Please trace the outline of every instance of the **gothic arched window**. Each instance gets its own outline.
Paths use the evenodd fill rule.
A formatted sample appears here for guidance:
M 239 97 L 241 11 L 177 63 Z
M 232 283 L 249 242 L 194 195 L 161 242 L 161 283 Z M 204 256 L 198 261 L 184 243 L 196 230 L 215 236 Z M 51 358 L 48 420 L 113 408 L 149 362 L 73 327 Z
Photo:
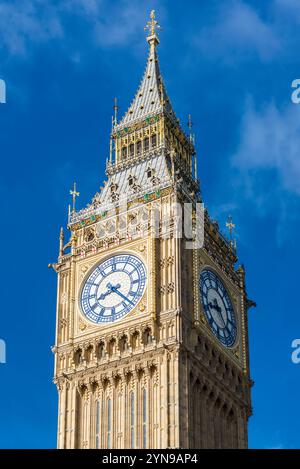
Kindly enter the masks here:
M 151 330 L 150 328 L 147 328 L 144 333 L 144 344 L 146 345 L 150 345 L 152 343 L 152 339 Z
M 99 446 L 100 438 L 100 404 L 99 400 L 97 400 L 96 405 L 96 449 L 99 449 L 100 445 Z
M 88 364 L 91 360 L 92 362 L 93 356 L 93 348 L 91 344 L 90 346 L 88 346 L 85 352 L 85 357 Z
M 83 411 L 83 439 L 84 441 L 83 446 L 86 447 L 87 438 L 88 432 L 88 405 L 87 401 L 84 402 Z
M 149 137 L 146 137 L 144 140 L 144 151 L 148 151 L 149 149 Z
M 83 361 L 83 356 L 82 351 L 81 349 L 77 349 L 75 353 L 75 363 L 76 365 L 80 365 Z
M 135 401 L 134 394 L 132 391 L 130 394 L 130 432 L 131 448 L 134 449 L 135 447 Z
M 120 340 L 119 342 L 119 346 L 120 352 L 126 352 L 128 349 L 128 345 L 127 336 L 125 335 L 123 335 Z
M 111 400 L 112 399 L 108 398 L 107 403 L 107 448 L 110 449 L 111 447 Z
M 147 170 L 147 177 L 148 179 L 152 178 L 152 177 L 154 174 L 153 169 L 150 167 L 148 167 Z
M 98 358 L 101 359 L 105 358 L 105 344 L 102 342 L 100 342 L 98 346 Z
M 142 426 L 143 444 L 143 448 L 146 448 L 147 446 L 147 392 L 145 388 L 143 391 L 143 400 L 142 419 Z
M 112 338 L 109 343 L 109 348 L 108 346 L 109 352 L 109 356 L 113 356 L 116 352 L 116 340 L 113 338 Z
M 134 352 L 139 346 L 139 341 L 140 337 L 139 336 L 139 332 L 137 331 L 135 331 L 132 336 L 131 342 L 132 344 L 132 348 Z
M 132 175 L 130 175 L 128 179 L 128 183 L 130 187 L 133 186 L 134 183 L 134 179 Z

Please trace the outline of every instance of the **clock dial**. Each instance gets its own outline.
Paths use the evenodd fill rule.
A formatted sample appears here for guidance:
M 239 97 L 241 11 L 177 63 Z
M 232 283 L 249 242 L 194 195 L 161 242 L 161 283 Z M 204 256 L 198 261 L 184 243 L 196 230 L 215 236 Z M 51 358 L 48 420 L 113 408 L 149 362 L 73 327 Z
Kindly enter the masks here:
M 231 300 L 227 291 L 223 283 L 217 275 L 212 271 L 208 269 L 203 269 L 200 275 L 200 296 L 206 318 L 213 333 L 224 346 L 230 347 L 235 344 L 237 333 L 237 328 L 235 315 Z
M 113 255 L 94 268 L 83 285 L 80 300 L 82 311 L 87 318 L 94 323 L 100 323 L 117 321 L 130 312 L 137 304 L 140 300 L 144 292 L 146 283 L 146 269 L 144 263 L 136 256 L 129 254 Z

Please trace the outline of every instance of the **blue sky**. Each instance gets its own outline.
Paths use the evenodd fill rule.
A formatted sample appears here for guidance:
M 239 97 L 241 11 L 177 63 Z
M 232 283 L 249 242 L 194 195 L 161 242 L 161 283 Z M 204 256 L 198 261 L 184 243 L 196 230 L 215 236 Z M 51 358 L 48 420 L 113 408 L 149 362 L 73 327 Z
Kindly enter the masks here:
M 103 181 L 105 160 L 108 155 L 113 97 L 118 96 L 121 114 L 126 110 L 135 92 L 145 65 L 147 46 L 143 29 L 151 9 L 155 8 L 162 27 L 159 55 L 163 76 L 175 110 L 184 127 L 190 112 L 194 123 L 203 198 L 211 214 L 224 227 L 229 212 L 235 220 L 239 259 L 246 267 L 248 294 L 258 305 L 249 315 L 254 414 L 249 424 L 249 446 L 261 448 L 300 448 L 299 367 L 291 362 L 291 341 L 300 336 L 298 288 L 300 209 L 300 105 L 291 103 L 292 81 L 300 76 L 299 42 L 300 38 L 300 4 L 298 0 L 243 1 L 239 0 L 164 1 L 122 0 L 62 0 L 58 2 L 43 0 L 2 1 L 0 5 L 0 77 L 7 82 L 7 103 L 0 106 L 0 191 L 2 203 L 2 267 L 1 271 L 2 297 L 0 336 L 7 343 L 7 363 L 0 366 L 0 448 L 56 447 L 57 391 L 52 383 L 53 359 L 50 347 L 54 343 L 56 287 L 56 275 L 46 266 L 57 259 L 59 227 L 66 222 L 69 189 L 75 179 L 81 193 L 79 201 L 80 207 L 88 203 Z

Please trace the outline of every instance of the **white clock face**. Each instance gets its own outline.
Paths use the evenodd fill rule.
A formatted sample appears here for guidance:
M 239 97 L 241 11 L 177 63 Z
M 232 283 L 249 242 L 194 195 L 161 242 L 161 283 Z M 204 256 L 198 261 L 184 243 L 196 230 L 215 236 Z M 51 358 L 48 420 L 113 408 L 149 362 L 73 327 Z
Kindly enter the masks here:
M 146 269 L 144 263 L 137 256 L 129 254 L 113 255 L 94 268 L 92 272 L 84 283 L 81 293 L 80 301 L 82 310 L 85 316 L 94 323 L 112 322 L 120 319 L 130 312 L 137 304 L 141 299 L 145 289 L 146 281 Z
M 221 279 L 212 271 L 208 269 L 204 269 L 201 273 L 200 278 L 200 295 L 206 318 L 213 333 L 224 346 L 230 347 L 236 342 L 237 328 L 235 315 L 232 303 L 228 293 Z

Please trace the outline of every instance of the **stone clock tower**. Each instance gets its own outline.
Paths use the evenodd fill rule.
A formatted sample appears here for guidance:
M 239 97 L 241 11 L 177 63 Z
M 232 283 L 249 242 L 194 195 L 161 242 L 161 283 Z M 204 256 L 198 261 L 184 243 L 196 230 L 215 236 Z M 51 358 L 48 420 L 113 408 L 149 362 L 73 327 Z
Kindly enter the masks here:
M 59 396 L 57 448 L 247 448 L 247 421 L 251 413 L 247 319 L 247 309 L 253 304 L 246 296 L 244 267 L 234 268 L 237 260 L 233 245 L 221 235 L 217 223 L 211 220 L 206 210 L 202 215 L 203 243 L 191 249 L 189 244 L 195 237 L 196 206 L 202 202 L 196 172 L 196 158 L 192 136 L 185 135 L 174 112 L 160 73 L 157 52 L 159 41 L 157 34 L 158 25 L 153 12 L 147 25 L 149 52 L 145 71 L 139 88 L 127 112 L 119 122 L 116 114 L 113 120 L 110 153 L 106 169 L 107 181 L 85 209 L 75 211 L 76 186 L 72 192 L 74 204 L 68 218 L 69 240 L 65 240 L 61 229 L 58 263 L 52 265 L 58 276 L 56 335 L 53 351 L 55 356 L 55 381 Z M 179 226 L 182 219 L 189 224 L 189 212 L 191 233 L 187 235 Z M 180 216 L 180 207 L 189 207 L 184 217 Z

